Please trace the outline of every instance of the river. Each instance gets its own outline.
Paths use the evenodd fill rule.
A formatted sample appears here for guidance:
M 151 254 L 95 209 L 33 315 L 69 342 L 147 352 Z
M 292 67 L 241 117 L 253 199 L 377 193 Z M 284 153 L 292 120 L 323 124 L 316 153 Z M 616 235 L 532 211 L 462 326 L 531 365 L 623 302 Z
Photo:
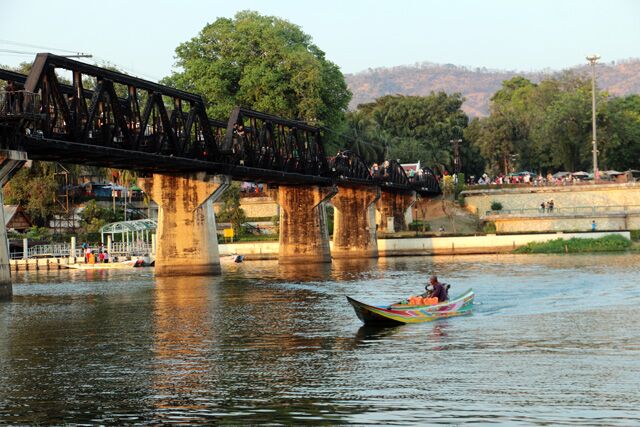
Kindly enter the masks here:
M 280 266 L 271 260 L 224 266 L 223 277 L 154 278 L 152 270 L 116 271 L 69 271 L 14 274 L 14 300 L 0 304 L 0 424 L 157 424 L 161 423 L 280 424 L 455 424 L 470 423 L 628 425 L 640 422 L 640 254 L 599 255 L 504 255 L 389 258 L 361 261 L 337 261 L 327 266 Z M 363 328 L 344 296 L 375 302 L 391 301 L 420 292 L 431 272 L 452 285 L 451 295 L 471 287 L 476 291 L 476 305 L 471 316 L 385 329 Z

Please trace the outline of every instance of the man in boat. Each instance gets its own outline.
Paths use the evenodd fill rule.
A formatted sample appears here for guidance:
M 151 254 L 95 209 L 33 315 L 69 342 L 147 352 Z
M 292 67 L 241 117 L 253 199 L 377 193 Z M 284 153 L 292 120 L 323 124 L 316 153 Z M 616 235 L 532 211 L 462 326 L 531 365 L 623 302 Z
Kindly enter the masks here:
M 429 284 L 424 288 L 428 291 L 423 295 L 430 298 L 437 297 L 439 303 L 443 302 L 448 300 L 448 291 L 449 285 L 439 282 L 437 276 L 432 275 L 429 280 Z

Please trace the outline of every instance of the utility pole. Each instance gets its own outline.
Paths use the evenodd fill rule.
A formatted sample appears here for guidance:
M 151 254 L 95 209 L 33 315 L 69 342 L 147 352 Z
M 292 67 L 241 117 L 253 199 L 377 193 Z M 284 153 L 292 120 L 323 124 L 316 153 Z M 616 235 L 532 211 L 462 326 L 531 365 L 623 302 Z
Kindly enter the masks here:
M 595 67 L 596 63 L 600 58 L 600 56 L 594 54 L 586 57 L 586 59 L 590 62 L 592 70 L 592 141 L 593 163 L 594 183 L 599 182 L 599 175 L 597 155 L 597 148 L 596 125 L 596 100 L 595 73 Z
M 461 167 L 460 157 L 459 150 L 459 145 L 462 141 L 462 139 L 457 139 L 453 140 L 450 140 L 450 142 L 453 146 L 454 157 L 453 162 L 454 160 L 454 173 L 456 174 L 460 173 Z

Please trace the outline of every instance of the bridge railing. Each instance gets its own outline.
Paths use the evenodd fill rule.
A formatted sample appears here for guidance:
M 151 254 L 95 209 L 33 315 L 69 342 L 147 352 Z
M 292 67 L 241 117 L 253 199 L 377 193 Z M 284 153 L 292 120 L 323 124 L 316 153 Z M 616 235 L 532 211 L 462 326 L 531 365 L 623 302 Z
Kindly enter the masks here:
M 41 99 L 39 94 L 23 90 L 13 91 L 8 91 L 0 91 L 0 117 L 6 118 L 17 117 L 37 117 L 40 115 Z
M 74 256 L 80 258 L 84 257 L 84 250 L 80 247 L 76 247 L 75 254 L 71 254 L 71 245 L 68 243 L 57 243 L 53 244 L 34 245 L 28 248 L 28 258 L 65 258 L 70 256 Z M 122 256 L 142 256 L 152 253 L 152 244 L 145 242 L 112 242 L 111 255 Z M 24 259 L 24 251 L 12 251 L 10 255 L 11 259 Z M 97 250 L 96 247 L 91 249 Z

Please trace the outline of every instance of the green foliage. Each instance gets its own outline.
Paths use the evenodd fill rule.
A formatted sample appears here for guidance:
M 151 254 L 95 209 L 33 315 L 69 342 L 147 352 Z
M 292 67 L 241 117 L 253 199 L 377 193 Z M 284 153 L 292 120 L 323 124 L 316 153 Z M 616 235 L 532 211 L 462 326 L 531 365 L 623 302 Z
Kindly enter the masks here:
M 51 163 L 33 161 L 31 168 L 23 168 L 16 173 L 14 177 L 10 180 L 5 189 L 5 203 L 10 204 L 20 204 L 35 225 L 42 226 L 47 225 L 48 221 L 55 212 L 55 202 L 58 185 L 56 181 L 54 165 Z
M 221 198 L 222 206 L 218 215 L 219 222 L 230 222 L 236 236 L 240 235 L 242 224 L 246 222 L 246 216 L 244 211 L 240 206 L 240 183 L 234 182 L 223 194 Z
M 574 238 L 567 240 L 561 238 L 545 242 L 531 242 L 524 246 L 512 251 L 515 253 L 574 253 L 597 252 L 602 252 L 623 251 L 628 249 L 631 245 L 631 241 L 620 235 L 610 235 L 596 239 L 590 239 Z
M 483 226 L 483 232 L 487 234 L 495 234 L 496 232 L 496 226 L 494 222 L 486 222 Z
M 209 103 L 208 112 L 212 118 L 227 118 L 233 107 L 239 105 L 289 118 L 302 120 L 318 125 L 323 125 L 336 129 L 344 119 L 344 114 L 351 96 L 343 76 L 337 65 L 327 60 L 324 54 L 298 26 L 277 17 L 261 15 L 252 11 L 237 12 L 233 19 L 220 18 L 205 26 L 196 37 L 179 45 L 176 50 L 178 70 L 162 82 L 182 89 L 202 94 Z
M 640 230 L 630 230 L 630 236 L 632 241 L 635 242 L 639 242 L 640 240 Z
M 502 87 L 491 99 L 490 116 L 472 121 L 465 131 L 465 136 L 487 161 L 486 170 L 492 174 L 505 173 L 524 169 L 544 173 L 548 171 L 566 170 L 571 171 L 592 169 L 591 100 L 591 81 L 589 76 L 569 73 L 534 84 L 520 76 L 504 82 Z M 597 115 L 599 160 L 601 169 L 616 169 L 623 170 L 640 168 L 640 96 L 632 95 L 621 98 L 612 98 L 602 92 L 597 94 Z
M 103 226 L 109 223 L 121 221 L 124 219 L 121 212 L 114 213 L 112 209 L 108 209 L 98 206 L 95 200 L 90 200 L 85 204 L 84 208 L 79 215 L 82 221 L 82 226 L 87 233 L 98 233 Z
M 503 209 L 503 204 L 497 201 L 492 201 L 491 205 L 490 206 L 492 211 L 499 211 Z
M 50 230 L 45 227 L 31 226 L 26 232 L 24 237 L 30 240 L 47 240 L 50 236 Z
M 450 141 L 461 137 L 468 122 L 468 117 L 461 109 L 463 99 L 460 94 L 447 95 L 444 91 L 424 96 L 388 95 L 377 99 L 373 102 L 359 105 L 357 111 L 348 115 L 349 134 L 354 142 L 349 148 L 357 152 L 369 162 L 379 162 L 386 158 L 398 159 L 403 163 L 420 161 L 425 165 L 452 170 L 453 148 Z M 463 142 L 461 148 L 463 158 L 468 145 Z
M 423 220 L 415 220 L 408 225 L 410 231 L 420 231 L 424 232 L 432 230 L 430 225 L 427 221 Z

